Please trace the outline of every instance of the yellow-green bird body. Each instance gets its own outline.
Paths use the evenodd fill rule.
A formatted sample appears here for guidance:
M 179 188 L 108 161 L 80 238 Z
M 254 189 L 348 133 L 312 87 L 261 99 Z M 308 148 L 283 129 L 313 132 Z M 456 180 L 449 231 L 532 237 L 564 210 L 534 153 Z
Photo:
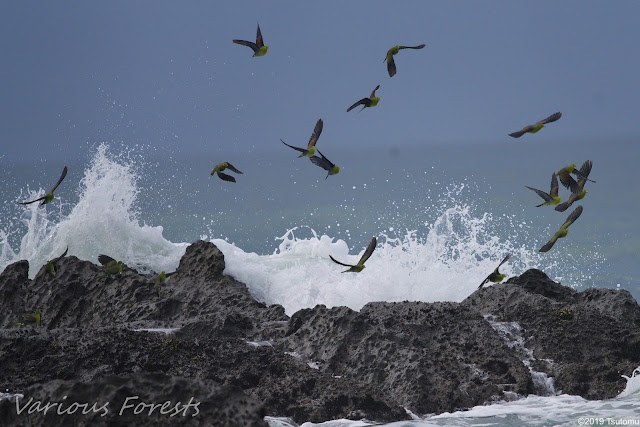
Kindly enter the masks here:
M 51 260 L 48 260 L 45 265 L 45 274 L 50 274 L 56 277 L 56 271 L 55 266 L 58 261 L 66 256 L 68 252 L 68 245 L 67 247 L 63 254 L 60 256 Z
M 350 272 L 361 272 L 365 267 L 364 263 L 367 261 L 374 251 L 377 243 L 375 236 L 370 242 L 364 253 L 356 265 L 347 264 L 340 262 L 335 259 L 330 255 L 330 259 L 334 262 L 338 264 L 350 268 L 341 273 Z
M 349 107 L 346 111 L 348 112 L 350 111 L 359 105 L 363 106 L 360 112 L 365 108 L 377 106 L 380 100 L 380 97 L 375 96 L 375 92 L 379 89 L 380 85 L 377 85 L 371 93 L 370 97 L 361 99 Z
M 104 277 L 116 275 L 120 274 L 123 270 L 123 265 L 122 261 L 118 261 L 106 255 L 99 255 L 98 258 L 99 262 L 103 265 L 103 273 L 97 277 Z
M 309 160 L 316 165 L 322 168 L 328 172 L 327 176 L 325 178 L 327 180 L 328 176 L 338 174 L 340 171 L 340 167 L 336 165 L 330 161 L 318 150 L 316 150 L 321 157 L 315 156 L 310 157 Z
M 581 166 L 579 172 L 574 166 L 570 173 L 578 172 L 576 175 L 580 177 L 577 183 L 568 175 L 566 178 L 572 191 L 571 195 L 567 201 L 556 206 L 555 210 L 563 212 L 569 208 L 575 201 L 583 199 L 587 193 L 587 191 L 584 187 L 592 168 L 592 161 L 588 160 Z M 572 165 L 567 168 L 570 168 L 575 165 Z
M 44 196 L 31 201 L 25 202 L 17 202 L 20 204 L 25 205 L 33 203 L 41 200 L 40 206 L 50 203 L 54 198 L 54 192 L 61 183 L 66 176 L 68 170 L 66 165 L 64 167 L 62 173 L 58 181 L 52 189 Z
M 499 272 L 499 270 L 500 266 L 504 264 L 510 257 L 510 254 L 507 254 L 504 258 L 491 274 L 479 285 L 478 289 L 481 289 L 487 282 L 499 283 L 503 281 L 506 275 Z
M 566 237 L 568 233 L 568 228 L 572 223 L 578 219 L 581 214 L 583 210 L 583 206 L 578 206 L 567 218 L 565 222 L 549 241 L 538 251 L 541 252 L 548 252 L 554 245 L 558 239 Z
M 311 157 L 315 154 L 316 150 L 315 146 L 322 132 L 323 128 L 323 120 L 319 119 L 316 123 L 314 130 L 308 142 L 307 149 L 293 146 L 288 144 L 281 139 L 280 139 L 282 143 L 291 148 L 302 153 L 297 157 Z
M 233 176 L 223 173 L 227 168 L 234 172 L 240 174 L 244 174 L 228 162 L 224 162 L 216 165 L 211 172 L 211 175 L 217 174 L 219 178 L 225 181 L 230 182 L 236 182 L 236 180 Z
M 258 23 L 256 41 L 255 43 L 249 41 L 234 39 L 233 42 L 237 44 L 250 47 L 255 53 L 251 57 L 258 57 L 266 55 L 269 47 L 268 45 L 264 45 L 263 39 L 260 28 Z
M 403 46 L 397 45 L 393 47 L 388 50 L 384 60 L 387 64 L 388 73 L 391 78 L 397 73 L 396 65 L 393 56 L 399 53 L 400 50 L 405 49 L 420 49 L 424 48 L 427 44 L 422 44 L 417 46 Z
M 546 124 L 559 120 L 562 115 L 562 112 L 556 112 L 548 117 L 534 124 L 526 126 L 519 131 L 515 132 L 509 134 L 509 136 L 516 138 L 520 137 L 526 133 L 532 133 L 534 134 L 541 130 L 544 126 Z
M 32 313 L 27 313 L 21 314 L 22 320 L 13 323 L 14 325 L 19 326 L 32 327 L 36 327 L 40 325 L 41 319 L 41 313 L 39 310 Z
M 559 204 L 562 198 L 558 194 L 558 182 L 557 175 L 553 172 L 551 182 L 550 193 L 545 192 L 525 185 L 525 187 L 537 193 L 541 197 L 545 200 L 542 204 L 537 205 L 536 207 L 547 206 L 554 206 Z
M 165 283 L 167 278 L 174 274 L 176 272 L 166 273 L 165 271 L 161 271 L 159 274 L 154 286 L 158 286 Z

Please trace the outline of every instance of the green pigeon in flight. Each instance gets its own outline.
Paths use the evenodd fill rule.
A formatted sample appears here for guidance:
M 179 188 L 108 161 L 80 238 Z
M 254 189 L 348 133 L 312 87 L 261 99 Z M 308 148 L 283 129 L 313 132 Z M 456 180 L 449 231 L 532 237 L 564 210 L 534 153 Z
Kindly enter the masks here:
M 254 52 L 253 57 L 257 57 L 264 56 L 267 52 L 269 46 L 265 46 L 263 40 L 259 24 L 258 23 L 257 30 L 257 34 L 255 43 L 248 41 L 243 40 L 233 39 L 233 43 L 241 45 L 250 47 Z
M 403 46 L 397 45 L 389 49 L 383 62 L 386 61 L 387 63 L 387 68 L 389 76 L 392 77 L 395 75 L 397 71 L 395 62 L 393 56 L 399 53 L 400 50 L 405 49 L 423 49 L 427 44 L 422 44 L 417 46 Z
M 585 185 L 592 167 L 592 161 L 588 160 L 581 167 L 579 172 L 579 176 L 581 176 L 575 186 L 571 185 L 574 188 L 569 198 L 566 202 L 560 204 L 555 207 L 555 210 L 563 212 L 569 208 L 575 201 L 583 199 L 588 191 L 584 187 Z M 570 181 L 574 180 L 569 176 Z
M 297 157 L 312 157 L 316 152 L 315 146 L 318 140 L 323 129 L 323 123 L 322 119 L 319 119 L 316 124 L 313 132 L 310 138 L 306 149 L 292 146 L 288 144 L 281 139 L 280 139 L 282 143 L 291 148 L 302 153 Z
M 356 265 L 352 265 L 343 263 L 338 261 L 329 255 L 332 261 L 338 264 L 347 267 L 351 267 L 341 273 L 350 272 L 361 272 L 365 267 L 364 263 L 368 260 L 376 248 L 377 242 L 376 238 L 374 237 L 369 244 L 364 253 Z
M 341 168 L 330 161 L 318 150 L 316 150 L 320 155 L 322 157 L 314 156 L 310 157 L 310 161 L 316 165 L 324 169 L 328 172 L 327 176 L 325 178 L 327 180 L 328 176 L 338 174 Z
M 516 138 L 520 137 L 526 133 L 536 133 L 545 126 L 544 125 L 558 120 L 562 116 L 561 112 L 556 112 L 548 117 L 532 125 L 525 126 L 522 130 L 509 134 L 509 136 Z
M 565 222 L 549 241 L 538 251 L 541 252 L 548 252 L 559 238 L 564 238 L 568 233 L 568 228 L 571 224 L 577 220 L 582 213 L 583 207 L 580 205 L 568 216 Z
M 551 183 L 550 193 L 545 192 L 525 185 L 525 187 L 537 193 L 541 197 L 545 200 L 543 203 L 536 206 L 537 207 L 548 205 L 554 206 L 560 203 L 561 199 L 558 195 L 558 182 L 557 175 L 553 172 Z
M 590 179 L 586 176 L 583 175 L 582 170 L 586 168 L 588 163 L 592 164 L 591 160 L 586 160 L 583 164 L 580 169 L 576 169 L 576 164 L 572 164 L 566 167 L 564 167 L 557 172 L 559 178 L 564 187 L 571 190 L 573 192 L 577 192 L 577 182 L 569 175 L 574 174 L 579 179 L 584 179 L 594 183 L 596 183 L 596 181 Z M 589 166 L 589 172 L 592 166 Z
M 25 205 L 33 203 L 39 201 L 41 201 L 40 205 L 44 205 L 50 203 L 54 198 L 54 192 L 66 176 L 67 172 L 67 166 L 64 166 L 62 173 L 58 181 L 55 185 L 51 190 L 51 191 L 44 196 L 34 200 L 26 202 L 17 202 L 20 204 Z
M 36 327 L 40 325 L 41 319 L 41 313 L 39 310 L 32 313 L 25 313 L 21 314 L 22 320 L 13 323 L 13 325 L 19 326 L 32 327 Z
M 228 168 L 235 173 L 244 174 L 228 162 L 224 162 L 216 165 L 211 172 L 211 176 L 217 173 L 219 178 L 225 181 L 232 182 L 236 183 L 236 179 L 234 177 L 221 172 Z
M 379 89 L 380 85 L 377 85 L 375 89 L 371 92 L 370 97 L 361 99 L 349 107 L 346 111 L 348 112 L 350 111 L 359 105 L 363 105 L 362 109 L 359 111 L 361 111 L 365 108 L 369 107 L 373 107 L 377 105 L 380 99 L 380 97 L 375 97 L 375 92 Z
M 479 285 L 478 289 L 481 289 L 484 285 L 490 281 L 496 283 L 500 283 L 505 278 L 505 274 L 501 274 L 499 271 L 500 266 L 504 264 L 510 257 L 510 254 L 507 254 L 504 258 L 491 274 Z

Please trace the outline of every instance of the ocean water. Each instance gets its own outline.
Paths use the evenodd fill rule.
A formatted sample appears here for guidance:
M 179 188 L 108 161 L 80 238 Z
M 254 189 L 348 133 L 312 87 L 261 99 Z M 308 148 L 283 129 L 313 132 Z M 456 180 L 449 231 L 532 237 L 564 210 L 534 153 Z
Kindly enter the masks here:
M 254 296 L 263 302 L 282 304 L 289 315 L 303 307 L 345 305 L 357 310 L 369 301 L 463 301 L 509 252 L 513 257 L 500 269 L 510 277 L 531 268 L 539 268 L 555 280 L 579 290 L 592 286 L 629 290 L 637 300 L 640 296 L 640 224 L 635 216 L 640 206 L 639 187 L 630 185 L 636 177 L 635 159 L 628 155 L 635 141 L 580 142 L 537 146 L 531 138 L 525 142 L 468 147 L 452 146 L 388 148 L 361 152 L 344 147 L 331 152 L 330 158 L 341 166 L 341 173 L 325 180 L 325 173 L 305 159 L 298 159 L 288 150 L 221 150 L 217 159 L 186 158 L 177 153 L 160 152 L 149 146 L 128 146 L 120 142 L 94 143 L 63 161 L 40 160 L 33 163 L 0 157 L 0 201 L 0 271 L 16 260 L 29 259 L 31 278 L 47 260 L 60 255 L 68 245 L 70 254 L 96 263 L 98 254 L 105 253 L 141 271 L 173 271 L 190 242 L 200 239 L 212 241 L 225 255 L 227 273 L 246 283 Z M 639 397 L 637 377 L 618 398 L 604 402 L 588 402 L 572 395 L 536 396 L 474 408 L 465 412 L 428 417 L 424 420 L 392 425 L 491 425 L 500 423 L 546 425 L 578 422 L 578 414 L 640 416 L 637 403 Z M 579 165 L 589 158 L 594 164 L 586 198 L 578 203 L 585 207 L 582 216 L 569 228 L 569 235 L 546 254 L 537 253 L 574 208 L 561 214 L 548 207 L 535 208 L 541 199 L 524 185 L 548 191 L 551 173 L 573 162 Z M 346 274 L 329 259 L 329 254 L 342 261 L 355 263 L 373 236 L 379 243 L 362 274 Z M 64 163 L 70 171 L 56 193 L 56 200 L 45 206 L 16 204 L 43 195 L 57 179 Z M 226 160 L 244 172 L 233 185 L 208 175 L 213 165 Z M 335 425 L 357 425 L 337 420 Z M 568 191 L 561 187 L 560 194 L 568 197 Z

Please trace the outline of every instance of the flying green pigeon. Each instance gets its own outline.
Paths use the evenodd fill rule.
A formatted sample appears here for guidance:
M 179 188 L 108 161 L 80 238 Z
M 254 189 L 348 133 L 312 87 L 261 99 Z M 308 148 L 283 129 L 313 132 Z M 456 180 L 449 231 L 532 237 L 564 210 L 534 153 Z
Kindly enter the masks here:
M 68 252 L 68 245 L 66 249 L 64 252 L 61 256 L 58 257 L 48 261 L 45 265 L 45 273 L 43 274 L 50 274 L 56 277 L 56 273 L 55 266 L 58 261 L 66 256 Z
M 581 177 L 576 184 L 576 189 L 572 193 L 567 201 L 556 206 L 555 210 L 563 212 L 569 208 L 575 201 L 583 199 L 588 191 L 584 187 L 588 178 L 587 178 L 591 170 L 592 166 L 592 161 L 589 160 L 584 163 L 580 169 L 579 175 Z M 570 176 L 569 179 L 573 180 Z
M 228 162 L 223 163 L 217 164 L 211 172 L 211 176 L 217 173 L 219 178 L 225 181 L 232 182 L 236 183 L 236 179 L 232 176 L 226 174 L 221 172 L 228 168 L 235 173 L 244 174 Z
M 554 235 L 549 242 L 546 243 L 538 252 L 546 252 L 550 250 L 559 238 L 564 238 L 568 233 L 568 228 L 573 222 L 577 220 L 583 211 L 583 207 L 580 205 L 568 216 L 564 224 L 560 228 Z
M 328 173 L 326 178 L 327 180 L 328 176 L 338 174 L 341 168 L 330 161 L 318 150 L 316 150 L 320 155 L 322 157 L 314 156 L 310 157 L 310 161 L 316 165 L 324 169 L 329 172 Z
M 120 274 L 123 269 L 123 265 L 122 261 L 118 261 L 106 255 L 98 255 L 98 261 L 102 264 L 104 272 L 97 277 L 106 277 Z
M 374 237 L 369 244 L 364 253 L 356 265 L 347 264 L 340 262 L 335 259 L 330 255 L 331 260 L 336 263 L 346 267 L 351 267 L 347 270 L 341 272 L 343 273 L 348 272 L 361 272 L 365 267 L 364 263 L 368 260 L 376 248 L 377 242 L 376 238 Z
M 310 157 L 314 155 L 316 150 L 315 146 L 319 138 L 323 128 L 323 123 L 322 119 L 319 119 L 316 124 L 313 132 L 309 140 L 308 145 L 306 149 L 292 146 L 288 144 L 281 139 L 280 139 L 282 143 L 295 150 L 296 150 L 302 153 L 297 157 Z
M 361 112 L 364 108 L 376 106 L 381 98 L 375 96 L 375 92 L 379 89 L 380 85 L 377 85 L 376 87 L 371 93 L 369 98 L 363 98 L 358 101 L 349 107 L 346 111 L 348 112 L 352 110 L 354 108 L 359 105 L 363 105 L 362 109 L 360 110 Z
M 388 62 L 387 63 L 387 69 L 390 77 L 393 77 L 397 71 L 395 63 L 393 56 L 398 54 L 401 49 L 422 49 L 427 45 L 422 44 L 417 46 L 401 46 L 397 45 L 393 47 L 388 50 L 384 61 Z
M 517 138 L 521 137 L 525 133 L 536 133 L 545 126 L 544 125 L 558 120 L 562 116 L 561 112 L 556 112 L 548 117 L 532 125 L 525 126 L 522 130 L 518 131 L 519 132 L 510 133 L 509 136 Z
M 560 180 L 564 187 L 569 189 L 573 192 L 577 192 L 577 182 L 569 174 L 574 174 L 579 179 L 584 179 L 594 183 L 596 182 L 583 175 L 581 171 L 586 168 L 588 163 L 592 163 L 589 159 L 583 163 L 579 171 L 576 167 L 576 164 L 572 164 L 559 170 L 557 173 Z M 589 165 L 589 172 L 591 168 Z
M 501 265 L 502 265 L 510 258 L 510 254 L 507 254 L 504 258 L 492 273 L 479 285 L 478 289 L 481 289 L 484 285 L 490 281 L 496 283 L 500 283 L 505 278 L 505 274 L 503 274 L 499 273 L 499 269 Z
M 267 52 L 269 46 L 264 46 L 263 39 L 260 28 L 258 23 L 256 41 L 255 43 L 249 41 L 233 39 L 233 42 L 237 44 L 250 47 L 254 52 L 253 57 L 264 56 Z
M 13 325 L 20 326 L 30 327 L 39 326 L 41 321 L 41 311 L 36 311 L 33 313 L 27 313 L 21 314 L 22 318 L 22 321 L 13 322 Z
M 34 200 L 26 202 L 17 202 L 20 204 L 25 205 L 33 203 L 39 201 L 41 201 L 40 205 L 44 205 L 49 203 L 55 198 L 53 193 L 64 179 L 67 173 L 67 166 L 64 166 L 62 173 L 58 181 L 55 185 L 51 190 L 51 191 L 44 196 Z
M 557 175 L 553 172 L 551 183 L 550 193 L 545 192 L 525 185 L 525 187 L 537 193 L 541 197 L 546 201 L 540 204 L 535 207 L 542 207 L 540 206 L 550 205 L 555 206 L 561 201 L 561 197 L 558 196 L 558 182 Z

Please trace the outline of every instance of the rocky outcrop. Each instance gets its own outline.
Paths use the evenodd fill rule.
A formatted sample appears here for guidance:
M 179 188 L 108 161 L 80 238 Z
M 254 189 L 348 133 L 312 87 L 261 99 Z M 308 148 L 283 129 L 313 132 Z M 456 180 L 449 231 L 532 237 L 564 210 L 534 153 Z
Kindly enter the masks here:
M 211 243 L 197 242 L 188 247 L 176 272 L 166 283 L 154 288 L 156 276 L 141 274 L 126 267 L 118 277 L 101 278 L 101 267 L 71 256 L 58 263 L 56 278 L 40 271 L 34 280 L 29 280 L 26 260 L 10 265 L 0 276 L 0 294 L 3 306 L 0 316 L 0 389 L 24 393 L 24 398 L 52 402 L 73 401 L 112 402 L 115 409 L 128 392 L 146 402 L 187 401 L 186 393 L 202 402 L 199 413 L 183 423 L 206 425 L 264 425 L 264 415 L 289 417 L 298 422 L 318 422 L 341 418 L 395 421 L 409 418 L 406 409 L 419 414 L 444 412 L 540 392 L 538 377 L 552 376 L 556 389 L 594 399 L 612 397 L 625 386 L 621 374 L 629 374 L 640 365 L 640 308 L 628 292 L 593 288 L 581 293 L 553 282 L 539 270 L 531 270 L 502 284 L 480 289 L 461 303 L 378 302 L 365 305 L 359 312 L 343 307 L 302 309 L 289 318 L 280 305 L 267 306 L 253 299 L 244 284 L 224 275 L 224 255 Z M 0 425 L 107 425 L 128 420 L 88 415 L 17 414 L 15 401 L 0 401 Z M 23 311 L 42 311 L 42 325 L 34 329 L 11 325 Z M 138 425 L 161 425 L 167 422 L 160 413 L 134 419 Z

